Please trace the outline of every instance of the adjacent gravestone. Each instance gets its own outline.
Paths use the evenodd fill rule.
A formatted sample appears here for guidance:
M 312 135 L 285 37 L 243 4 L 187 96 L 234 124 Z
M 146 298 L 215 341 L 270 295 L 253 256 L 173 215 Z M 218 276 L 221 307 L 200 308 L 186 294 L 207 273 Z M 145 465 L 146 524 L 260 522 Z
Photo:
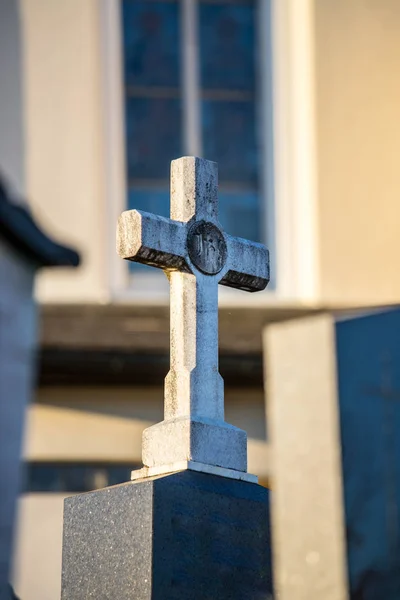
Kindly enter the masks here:
M 34 279 L 38 269 L 44 266 L 76 266 L 79 262 L 79 256 L 75 251 L 55 243 L 40 230 L 30 214 L 21 204 L 15 204 L 0 177 L 0 480 L 1 484 L 0 503 L 0 600 L 11 600 L 9 584 L 12 554 L 15 514 L 18 495 L 20 491 L 22 443 L 25 413 L 34 389 L 35 358 L 37 341 L 37 309 L 33 294 Z
M 400 310 L 337 321 L 328 315 L 271 326 L 266 332 L 267 375 L 269 432 L 274 462 L 273 482 L 274 498 L 272 517 L 276 555 L 275 586 L 280 599 L 315 600 L 322 598 L 332 600 L 399 600 L 400 593 Z
M 171 220 L 134 210 L 123 213 L 119 220 L 117 249 L 121 257 L 162 268 L 169 278 L 171 291 L 171 368 L 165 383 L 165 420 L 143 433 L 143 468 L 132 473 L 132 482 L 68 499 L 65 503 L 62 588 L 62 600 L 85 600 L 92 598 L 108 600 L 237 599 L 267 600 L 271 590 L 270 571 L 267 490 L 256 484 L 257 478 L 247 473 L 247 441 L 245 432 L 224 422 L 223 381 L 218 371 L 218 283 L 252 292 L 264 289 L 269 279 L 268 252 L 264 246 L 227 235 L 218 223 L 217 168 L 215 163 L 187 156 L 172 163 L 171 192 Z

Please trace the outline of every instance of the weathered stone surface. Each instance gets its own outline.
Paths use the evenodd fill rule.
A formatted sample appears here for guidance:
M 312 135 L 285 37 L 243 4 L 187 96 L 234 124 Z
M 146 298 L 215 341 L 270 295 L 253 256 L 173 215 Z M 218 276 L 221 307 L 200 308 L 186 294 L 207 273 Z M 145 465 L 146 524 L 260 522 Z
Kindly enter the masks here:
M 62 600 L 216 600 L 268 600 L 271 589 L 268 513 L 268 491 L 260 486 L 213 475 L 184 471 L 169 476 L 138 481 L 72 497 L 65 501 L 63 555 Z
M 138 210 L 132 210 L 123 212 L 119 220 L 117 240 L 117 252 L 122 258 L 168 270 L 190 271 L 186 261 L 186 229 L 184 224 Z
M 171 299 L 170 322 L 170 337 L 171 353 L 170 371 L 165 382 L 165 418 L 168 424 L 144 434 L 143 462 L 148 466 L 185 460 L 190 460 L 233 469 L 246 470 L 246 436 L 235 428 L 226 426 L 224 419 L 223 381 L 218 371 L 218 283 L 248 291 L 263 290 L 269 281 L 269 262 L 267 249 L 262 245 L 224 234 L 218 220 L 218 180 L 217 165 L 207 160 L 191 157 L 184 157 L 171 163 L 171 220 L 135 211 L 127 211 L 121 215 L 117 232 L 117 251 L 123 258 L 148 264 L 164 269 L 169 276 Z M 172 428 L 179 434 L 166 439 L 164 434 Z M 153 437 L 157 431 L 161 436 L 159 442 Z M 176 427 L 171 423 L 177 418 Z
M 163 421 L 143 431 L 143 441 L 142 458 L 145 466 L 153 466 L 187 460 L 242 471 L 247 471 L 247 437 L 246 432 L 229 424 L 203 419 L 196 420 L 185 416 Z
M 214 275 L 220 272 L 226 262 L 227 252 L 226 242 L 222 233 L 215 225 L 207 221 L 201 220 L 193 224 L 188 233 L 187 243 L 189 256 L 191 261 L 199 270 L 208 275 Z
M 227 272 L 226 271 L 219 284 L 251 292 L 262 291 L 267 285 L 269 281 L 269 256 L 268 251 L 264 245 L 238 238 L 226 235 L 227 249 L 228 255 L 230 259 Z

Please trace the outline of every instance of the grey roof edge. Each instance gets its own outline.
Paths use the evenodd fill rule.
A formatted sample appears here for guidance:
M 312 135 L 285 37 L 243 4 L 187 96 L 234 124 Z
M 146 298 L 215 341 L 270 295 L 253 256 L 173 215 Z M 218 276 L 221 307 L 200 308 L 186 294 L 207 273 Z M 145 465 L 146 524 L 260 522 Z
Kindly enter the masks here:
M 80 261 L 80 257 L 77 251 L 69 247 L 59 244 L 46 235 L 35 221 L 28 209 L 24 206 L 13 202 L 5 186 L 4 181 L 0 178 L 0 235 L 8 241 L 13 247 L 35 263 L 40 267 L 47 267 L 66 266 L 75 267 L 79 265 Z

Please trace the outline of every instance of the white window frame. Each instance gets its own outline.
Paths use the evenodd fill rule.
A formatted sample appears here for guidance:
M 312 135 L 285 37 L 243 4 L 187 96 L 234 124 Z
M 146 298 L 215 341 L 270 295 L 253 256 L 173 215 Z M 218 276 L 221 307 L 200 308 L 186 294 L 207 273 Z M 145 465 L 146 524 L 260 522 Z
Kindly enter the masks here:
M 271 252 L 271 282 L 266 291 L 253 295 L 220 286 L 220 305 L 263 306 L 286 303 L 314 303 L 318 293 L 317 171 L 316 156 L 313 0 L 258 0 L 259 48 L 261 60 L 260 114 L 259 121 L 264 131 L 262 154 L 261 182 L 262 212 L 265 241 Z M 126 263 L 117 256 L 115 250 L 115 227 L 119 214 L 126 209 L 126 170 L 123 90 L 122 41 L 120 6 L 122 0 L 100 0 L 100 41 L 106 177 L 107 214 L 109 246 L 108 259 L 108 278 L 111 301 L 141 304 L 166 304 L 169 300 L 168 282 L 162 273 L 136 273 L 132 276 Z M 200 119 L 198 113 L 199 75 L 192 67 L 196 31 L 195 0 L 185 0 L 183 19 L 184 58 L 183 62 L 185 154 L 199 155 L 201 147 Z

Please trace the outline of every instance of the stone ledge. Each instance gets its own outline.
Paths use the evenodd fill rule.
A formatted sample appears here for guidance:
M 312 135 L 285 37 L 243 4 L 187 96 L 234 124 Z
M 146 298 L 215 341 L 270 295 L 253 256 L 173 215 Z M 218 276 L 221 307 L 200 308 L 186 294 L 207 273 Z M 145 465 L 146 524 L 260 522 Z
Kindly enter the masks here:
M 169 331 L 169 306 L 166 299 L 165 304 L 144 306 L 127 300 L 125 304 L 120 303 L 101 305 L 97 303 L 85 304 L 41 304 L 40 340 L 41 348 L 59 349 L 104 350 L 115 349 L 119 351 L 157 353 L 169 353 L 170 340 Z M 329 310 L 328 306 L 309 307 L 298 303 L 288 304 L 281 301 L 269 302 L 266 297 L 264 306 L 254 306 L 250 309 L 242 306 L 219 306 L 219 321 L 220 353 L 224 355 L 256 353 L 262 353 L 261 331 L 266 324 L 305 316 Z M 243 299 L 248 295 L 243 292 Z
M 162 475 L 170 474 L 186 470 L 190 470 L 205 473 L 252 483 L 257 483 L 259 478 L 255 475 L 241 471 L 200 463 L 193 461 L 181 461 L 170 464 L 152 467 L 144 467 L 140 469 L 131 471 L 131 480 L 134 481 Z

